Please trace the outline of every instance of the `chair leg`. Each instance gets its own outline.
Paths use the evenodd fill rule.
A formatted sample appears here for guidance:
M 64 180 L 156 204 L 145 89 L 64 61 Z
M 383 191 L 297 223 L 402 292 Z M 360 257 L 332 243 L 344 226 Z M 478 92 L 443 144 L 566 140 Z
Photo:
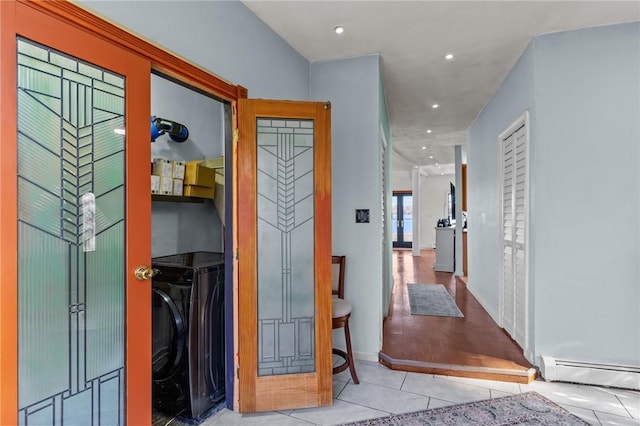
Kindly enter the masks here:
M 354 362 L 352 354 L 352 350 L 350 336 L 349 325 L 348 320 L 344 326 L 345 331 L 346 349 L 348 360 L 348 364 L 350 372 L 352 379 L 355 384 L 359 384 L 358 378 L 356 374 Z

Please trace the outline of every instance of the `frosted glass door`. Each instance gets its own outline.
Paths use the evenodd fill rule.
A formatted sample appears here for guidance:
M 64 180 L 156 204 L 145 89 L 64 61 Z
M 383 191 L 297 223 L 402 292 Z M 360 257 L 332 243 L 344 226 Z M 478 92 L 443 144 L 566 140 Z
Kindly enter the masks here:
M 18 39 L 17 135 L 18 145 L 18 416 L 19 424 L 75 425 L 124 424 L 125 350 L 125 187 L 125 78 L 28 40 Z
M 314 122 L 310 120 L 278 120 L 259 118 L 257 122 L 257 158 L 258 166 L 257 187 L 258 197 L 257 201 L 258 219 L 257 229 L 258 285 L 258 373 L 261 376 L 315 372 L 314 323 L 315 312 L 314 291 L 315 285 L 314 254 Z
M 332 351 L 331 326 L 331 152 L 330 125 L 331 111 L 329 103 L 252 99 L 239 99 L 237 215 L 238 219 L 238 360 L 235 370 L 239 377 L 239 412 L 270 411 L 327 405 L 331 403 Z

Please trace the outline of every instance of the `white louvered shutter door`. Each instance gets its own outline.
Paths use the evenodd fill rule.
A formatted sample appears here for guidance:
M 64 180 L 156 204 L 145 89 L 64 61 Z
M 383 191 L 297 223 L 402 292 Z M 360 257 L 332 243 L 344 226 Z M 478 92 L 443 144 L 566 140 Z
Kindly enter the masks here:
M 514 340 L 524 348 L 526 344 L 526 306 L 527 300 L 526 277 L 526 223 L 527 211 L 526 194 L 527 162 L 526 129 L 522 126 L 515 134 L 515 144 L 514 197 L 513 223 L 514 233 L 513 241 L 514 259 L 514 273 L 515 309 L 515 329 L 513 335 Z
M 381 138 L 380 143 L 381 147 L 380 154 L 381 198 L 381 209 L 382 243 L 382 255 L 383 275 L 382 279 L 383 283 L 383 317 L 387 316 L 390 303 L 390 284 L 388 279 L 390 266 L 387 257 L 387 245 L 386 212 L 387 194 L 386 185 L 387 167 L 385 159 L 386 157 L 386 144 L 384 138 Z
M 514 167 L 514 141 L 515 137 L 512 133 L 507 139 L 503 141 L 503 154 L 502 158 L 503 176 L 502 210 L 503 254 L 502 301 L 502 324 L 504 328 L 510 335 L 514 334 L 515 323 L 514 318 L 515 314 L 514 291 L 513 285 L 514 279 L 514 273 L 513 256 L 514 250 L 513 237 L 514 219 L 513 196 L 514 189 L 513 185 Z

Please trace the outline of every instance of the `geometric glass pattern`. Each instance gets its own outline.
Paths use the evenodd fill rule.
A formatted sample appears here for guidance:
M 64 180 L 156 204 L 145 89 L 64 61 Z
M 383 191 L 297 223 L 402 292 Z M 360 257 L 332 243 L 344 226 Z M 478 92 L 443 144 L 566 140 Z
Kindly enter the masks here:
M 257 202 L 258 222 L 257 226 L 258 316 L 258 375 L 263 376 L 315 372 L 315 297 L 314 240 L 314 120 L 257 118 Z
M 23 38 L 18 38 L 17 137 L 18 144 L 18 424 L 77 425 L 124 425 L 125 346 L 125 137 L 113 131 L 125 127 L 125 78 Z

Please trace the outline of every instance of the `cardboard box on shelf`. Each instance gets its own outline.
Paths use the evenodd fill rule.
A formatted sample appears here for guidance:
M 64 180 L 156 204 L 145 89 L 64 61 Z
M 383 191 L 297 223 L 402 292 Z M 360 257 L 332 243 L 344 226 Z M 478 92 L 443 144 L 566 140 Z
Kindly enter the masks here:
M 163 158 L 154 158 L 152 165 L 152 175 L 154 175 L 171 178 L 173 174 L 173 166 L 171 161 Z
M 183 180 L 181 179 L 175 179 L 174 177 L 173 182 L 173 191 L 172 195 L 177 196 L 182 196 L 183 194 Z
M 201 165 L 201 160 L 191 161 L 187 162 L 185 171 L 184 184 L 210 188 L 213 188 L 215 183 L 214 169 L 206 167 Z
M 160 176 L 160 194 L 165 195 L 173 195 L 173 178 L 164 176 Z
M 223 225 L 225 225 L 225 194 L 224 185 L 225 181 L 224 168 L 216 168 L 215 171 L 215 184 L 214 205 L 217 211 Z
M 159 194 L 160 192 L 160 176 L 152 175 L 151 176 L 151 193 L 154 194 Z
M 225 181 L 225 178 L 224 169 L 215 169 L 215 180 L 216 186 L 220 185 L 224 185 Z
M 185 184 L 183 190 L 183 196 L 193 197 L 213 199 L 215 191 L 213 187 L 205 187 Z
M 224 168 L 224 156 L 220 156 L 222 157 L 211 158 L 205 159 L 200 162 L 200 165 L 207 167 L 216 169 L 220 168 Z
M 173 160 L 172 163 L 172 168 L 173 172 L 172 173 L 172 177 L 175 179 L 184 179 L 186 162 L 185 161 L 181 161 Z

